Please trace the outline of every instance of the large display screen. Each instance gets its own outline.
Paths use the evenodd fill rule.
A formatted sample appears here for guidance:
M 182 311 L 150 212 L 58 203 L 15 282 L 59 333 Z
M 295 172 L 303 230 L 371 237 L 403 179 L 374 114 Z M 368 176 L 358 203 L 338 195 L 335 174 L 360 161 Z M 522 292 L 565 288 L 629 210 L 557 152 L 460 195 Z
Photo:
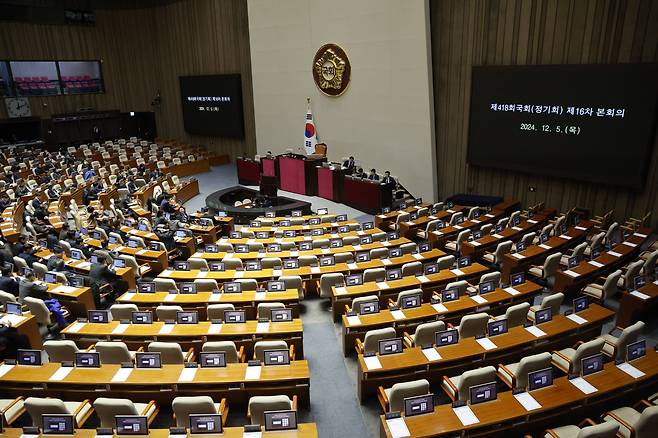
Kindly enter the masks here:
M 12 73 L 17 96 L 37 96 L 56 95 L 61 94 L 61 90 L 56 63 L 53 61 L 10 61 L 9 64 Z
M 100 62 L 96 61 L 59 61 L 58 64 L 62 87 L 64 94 L 75 94 L 98 93 L 103 92 L 103 84 L 101 72 Z
M 469 164 L 639 189 L 643 187 L 652 147 L 655 141 L 656 111 L 658 92 L 658 64 L 621 64 L 613 65 L 486 66 L 473 68 L 471 98 L 469 138 L 467 160 Z
M 101 62 L 97 60 L 85 61 L 87 60 L 77 61 L 9 60 L 11 61 L 0 61 L 0 96 L 45 96 L 67 94 L 76 94 L 99 93 L 104 92 Z
M 243 138 L 244 136 L 243 111 L 241 85 L 241 78 L 239 74 L 227 74 L 223 75 L 189 76 L 179 77 L 180 83 L 182 110 L 185 130 L 189 133 L 206 135 Z

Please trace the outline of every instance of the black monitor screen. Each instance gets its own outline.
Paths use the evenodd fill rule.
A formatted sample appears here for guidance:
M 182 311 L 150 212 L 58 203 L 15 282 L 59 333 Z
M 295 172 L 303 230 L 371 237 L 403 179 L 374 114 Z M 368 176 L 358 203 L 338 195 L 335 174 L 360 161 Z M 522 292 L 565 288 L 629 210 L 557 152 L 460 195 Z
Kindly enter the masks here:
M 550 308 L 541 309 L 536 311 L 535 314 L 535 320 L 536 324 L 539 324 L 553 320 L 552 319 L 552 308 L 548 307 Z
M 489 322 L 487 325 L 487 331 L 489 336 L 494 336 L 508 332 L 507 319 L 502 319 L 495 321 Z
M 190 426 L 190 434 L 215 434 L 222 433 L 222 418 L 221 414 L 189 414 Z
M 511 275 L 511 282 L 512 286 L 520 285 L 520 284 L 524 283 L 525 279 L 525 274 L 521 272 L 522 273 L 519 273 Z
M 448 329 L 450 330 L 439 331 L 435 333 L 435 344 L 438 346 L 443 346 L 447 345 L 456 344 L 459 340 L 459 334 L 457 329 Z
M 487 383 L 473 386 L 469 388 L 470 398 L 470 404 L 476 404 L 481 403 L 493 400 L 495 400 L 497 396 L 496 386 L 496 382 Z
M 266 350 L 263 352 L 264 358 L 264 365 L 286 365 L 290 363 L 290 358 L 288 349 L 279 349 L 277 350 Z
M 346 277 L 346 284 L 349 286 L 359 285 L 363 284 L 363 275 L 361 274 L 351 274 Z
M 73 415 L 59 414 L 42 414 L 43 428 L 43 435 L 74 435 L 74 422 Z
M 457 300 L 459 297 L 459 290 L 456 288 L 450 288 L 452 289 L 447 289 L 441 292 L 442 300 L 442 302 L 447 302 Z
M 229 293 L 237 293 L 241 292 L 241 283 L 237 282 L 226 282 L 223 284 L 223 288 L 224 292 Z
M 180 288 L 181 295 L 182 294 L 195 294 L 197 291 L 196 284 L 192 283 L 181 283 Z
M 198 311 L 178 311 L 176 314 L 176 322 L 179 324 L 198 324 Z
M 244 138 L 244 132 L 241 78 L 240 74 L 227 74 L 223 75 L 185 76 L 179 78 L 180 84 L 182 108 L 185 131 L 191 134 Z
M 156 287 L 154 282 L 141 282 L 137 284 L 138 289 L 138 293 L 153 293 L 156 291 Z
M 151 324 L 153 321 L 153 316 L 152 312 L 148 311 L 133 311 L 132 314 L 132 323 L 137 324 Z
M 402 269 L 400 268 L 394 268 L 386 271 L 386 280 L 391 281 L 396 280 L 402 278 Z
M 646 340 L 640 340 L 633 343 L 627 345 L 627 361 L 631 361 L 643 357 L 646 353 Z
M 393 338 L 389 339 L 380 340 L 378 344 L 379 346 L 378 350 L 380 355 L 385 355 L 390 354 L 401 353 L 403 348 L 403 343 L 402 338 Z
M 211 272 L 212 271 L 221 272 L 225 270 L 225 266 L 223 262 L 210 262 L 209 267 Z
M 404 399 L 404 415 L 407 417 L 429 413 L 434 412 L 434 401 L 433 394 L 419 395 L 421 396 L 409 397 Z
M 356 254 L 356 261 L 359 262 L 363 262 L 370 261 L 371 259 L 370 253 L 368 252 L 362 252 Z
M 224 313 L 224 322 L 229 323 L 244 323 L 246 319 L 245 311 L 243 310 L 226 310 Z
M 379 312 L 379 301 L 369 301 L 365 302 L 362 302 L 358 303 L 358 308 L 357 310 L 359 314 L 363 315 L 377 313 Z
M 400 298 L 400 308 L 406 309 L 413 308 L 421 306 L 422 302 L 422 293 L 417 293 L 415 294 L 407 295 Z
M 161 356 L 159 352 L 137 352 L 136 355 L 135 360 L 137 368 L 161 368 Z
M 200 352 L 199 355 L 199 360 L 201 367 L 226 367 L 226 358 L 224 352 Z
M 285 282 L 281 280 L 271 280 L 267 282 L 267 291 L 273 292 L 280 291 L 278 292 L 286 290 L 285 289 Z
M 469 141 L 467 159 L 469 164 L 527 172 L 531 169 L 538 174 L 639 189 L 643 186 L 655 131 L 658 64 L 626 64 L 604 65 L 587 65 L 482 66 L 473 68 L 471 96 Z
M 528 373 L 528 390 L 531 391 L 542 388 L 547 387 L 552 385 L 553 379 L 553 375 L 552 368 L 548 368 Z
M 439 268 L 438 263 L 427 263 L 429 264 L 425 264 L 423 269 L 425 275 L 436 274 L 439 270 Z
M 115 416 L 116 435 L 148 435 L 148 424 L 146 416 L 124 415 Z
M 38 366 L 42 364 L 42 350 L 27 350 L 19 349 L 17 352 L 17 363 L 21 365 L 31 365 Z
M 482 282 L 479 285 L 479 293 L 481 294 L 485 294 L 491 292 L 495 290 L 495 282 L 492 280 L 488 281 Z
M 268 411 L 264 412 L 265 428 L 266 431 L 286 430 L 292 430 L 297 429 L 297 421 L 296 412 L 292 410 L 287 411 Z
M 76 367 L 100 367 L 101 363 L 100 362 L 100 353 L 96 352 L 75 352 L 75 363 Z
M 581 364 L 581 368 L 582 376 L 586 376 L 597 372 L 602 370 L 604 362 L 602 353 L 595 355 L 591 356 L 582 359 Z
M 292 320 L 292 309 L 288 308 L 281 308 L 279 309 L 272 309 L 271 312 L 271 321 L 275 322 L 290 321 Z
M 585 296 L 581 296 L 583 297 L 575 298 L 573 301 L 573 309 L 574 313 L 587 309 L 589 304 L 588 302 L 588 298 Z
M 93 323 L 108 323 L 110 319 L 110 313 L 109 311 L 101 310 L 91 310 L 89 311 L 88 312 L 88 320 Z
M 174 264 L 174 269 L 176 270 L 185 271 L 189 271 L 190 269 L 190 267 L 189 262 L 185 261 L 176 261 Z

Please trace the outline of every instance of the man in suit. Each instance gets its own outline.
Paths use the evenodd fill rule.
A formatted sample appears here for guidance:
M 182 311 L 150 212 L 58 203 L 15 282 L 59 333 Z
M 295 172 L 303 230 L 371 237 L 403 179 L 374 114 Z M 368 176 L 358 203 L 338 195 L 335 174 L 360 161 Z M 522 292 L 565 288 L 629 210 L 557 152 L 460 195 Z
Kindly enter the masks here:
M 358 170 L 354 174 L 353 176 L 357 178 L 366 178 L 367 176 L 363 170 L 362 168 L 358 168 Z
M 49 299 L 47 292 L 47 286 L 44 284 L 35 282 L 34 272 L 30 270 L 26 274 L 21 280 L 19 284 L 19 300 L 22 304 L 26 297 L 30 297 L 45 300 Z
M 64 256 L 62 248 L 58 246 L 54 248 L 53 252 L 53 256 L 48 259 L 47 266 L 48 271 L 53 271 L 60 272 L 65 270 L 65 264 L 63 258 Z
M 34 262 L 38 262 L 38 260 L 36 256 L 34 256 L 34 250 L 33 245 L 29 244 L 24 247 L 24 248 L 23 252 L 19 253 L 18 256 L 24 259 L 29 267 L 31 268 L 32 267 Z
M 396 183 L 394 178 L 390 176 L 390 172 L 389 171 L 385 171 L 384 178 L 383 176 L 382 183 L 392 188 L 394 188 L 396 184 Z
M 19 291 L 19 283 L 15 277 L 11 275 L 11 267 L 3 265 L 1 269 L 2 276 L 0 276 L 0 290 L 4 291 L 18 297 Z
M 133 175 L 129 176 L 128 181 L 126 185 L 126 187 L 131 195 L 132 194 L 137 190 Z
M 375 181 L 379 181 L 380 177 L 379 176 L 376 172 L 376 169 L 372 168 L 374 169 L 371 169 L 369 176 L 368 174 L 368 179 L 371 180 Z
M 353 156 L 350 156 L 349 159 L 344 161 L 342 166 L 351 172 L 353 172 L 356 166 L 355 165 L 355 160 Z

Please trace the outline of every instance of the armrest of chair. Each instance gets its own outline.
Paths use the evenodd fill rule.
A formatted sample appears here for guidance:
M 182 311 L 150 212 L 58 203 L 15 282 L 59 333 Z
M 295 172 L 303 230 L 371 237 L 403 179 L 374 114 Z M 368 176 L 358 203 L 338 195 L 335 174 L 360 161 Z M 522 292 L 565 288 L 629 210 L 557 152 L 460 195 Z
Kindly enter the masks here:
M 560 436 L 555 433 L 552 429 L 546 429 L 545 432 L 545 434 L 549 435 L 553 438 L 560 438 Z
M 639 401 L 633 406 L 638 412 L 640 412 L 645 409 L 643 408 L 654 406 L 646 400 L 643 399 Z
M 406 344 L 407 348 L 411 348 L 414 346 L 414 342 L 412 338 L 409 334 L 408 332 L 404 331 L 403 334 L 403 342 Z
M 292 406 L 293 410 L 297 411 L 298 401 L 297 395 L 293 395 L 292 404 Z
M 83 351 L 90 352 L 91 352 L 95 350 L 95 344 L 96 343 L 92 344 Z
M 605 416 L 609 416 L 626 428 L 630 431 L 630 436 L 635 436 L 635 431 L 633 427 L 628 423 L 620 417 L 613 412 L 609 411 L 611 412 L 604 413 L 601 418 L 604 418 Z
M 246 355 L 244 345 L 241 345 L 238 352 L 238 358 L 240 363 L 242 363 L 246 362 Z
M 356 338 L 355 341 L 355 349 L 358 355 L 359 354 L 363 354 L 364 348 L 363 342 L 358 338 Z
M 77 426 L 79 428 L 81 428 L 89 417 L 91 416 L 94 410 L 92 405 L 89 399 L 84 399 L 80 404 L 76 410 L 72 413 L 73 415 L 74 420 L 77 419 L 78 414 L 85 409 L 87 405 L 89 405 L 89 409 L 85 416 L 84 416 L 78 424 L 76 420 Z
M 289 348 L 289 352 L 290 360 L 294 361 L 295 359 L 295 347 L 293 343 Z
M 452 323 L 448 322 L 447 327 L 449 329 L 453 329 L 454 327 L 454 325 Z
M 228 416 L 229 408 L 228 402 L 226 398 L 222 398 L 220 401 L 218 409 L 218 414 L 222 414 L 222 425 L 224 426 L 226 422 Z
M 192 347 L 188 349 L 188 351 L 184 354 L 184 358 L 185 362 L 193 362 L 195 358 L 194 348 Z
M 156 402 L 155 400 L 151 400 L 145 407 L 141 415 L 146 415 L 154 406 L 153 412 L 148 416 L 147 421 L 149 426 L 153 421 L 156 417 L 158 412 L 159 412 L 159 407 Z
M 138 352 L 144 352 L 144 347 L 142 346 L 140 347 L 135 351 Z
M 345 307 L 345 311 L 344 313 L 346 314 L 350 312 L 351 311 L 351 307 L 349 305 L 345 304 L 344 307 Z
M 586 418 L 577 425 L 582 428 L 582 427 L 587 426 L 593 426 L 598 424 L 588 417 L 589 418 Z
M 449 376 L 443 376 L 442 378 L 442 382 L 446 384 L 448 386 L 453 390 L 454 394 L 458 394 L 458 389 L 448 377 Z M 454 396 L 448 393 L 447 394 L 453 402 L 455 400 Z
M 570 358 L 569 358 L 563 354 L 558 351 L 553 351 L 552 354 L 555 354 L 564 360 L 568 363 L 569 363 L 569 368 L 570 368 L 572 363 Z M 553 365 L 562 370 L 563 372 L 568 373 L 569 370 L 567 369 L 562 369 L 557 363 L 553 362 Z
M 378 385 L 377 396 L 384 413 L 387 413 L 389 408 L 389 401 L 383 387 Z
M 510 377 L 512 382 L 511 387 L 506 380 L 501 378 L 502 381 L 512 389 L 516 386 L 516 378 L 514 374 L 507 368 L 503 364 L 499 364 L 498 367 L 498 372 L 499 376 L 501 374 L 501 370 Z
M 2 414 L 2 417 L 7 425 L 11 425 L 12 422 L 17 419 L 25 412 L 25 408 L 23 407 L 17 412 L 15 418 L 6 418 L 5 413 L 11 409 L 20 402 L 24 401 L 24 396 L 18 396 L 12 401 L 2 410 L 0 410 L 0 414 Z
M 147 263 L 146 263 L 142 265 L 139 265 L 139 275 L 141 276 L 148 273 L 152 271 L 152 270 L 151 266 Z
M 388 300 L 388 306 L 389 308 L 395 306 L 396 304 L 390 297 Z

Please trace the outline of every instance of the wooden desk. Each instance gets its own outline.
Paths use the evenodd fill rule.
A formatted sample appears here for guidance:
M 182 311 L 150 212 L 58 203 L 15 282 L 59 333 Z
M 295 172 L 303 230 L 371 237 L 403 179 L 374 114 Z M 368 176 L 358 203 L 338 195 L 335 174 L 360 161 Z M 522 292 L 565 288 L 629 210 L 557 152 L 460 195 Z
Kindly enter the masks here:
M 3 211 L 1 216 L 2 220 L 0 223 L 0 231 L 5 239 L 13 243 L 17 242 L 23 227 L 23 214 L 25 205 L 21 199 L 13 203 Z
M 388 228 L 388 224 L 396 221 L 398 215 L 403 212 L 407 213 L 411 213 L 415 212 L 421 208 L 431 208 L 432 204 L 424 202 L 419 206 L 411 206 L 401 210 L 394 210 L 387 213 L 382 213 L 374 215 L 375 226 L 381 228 Z M 466 207 L 459 206 L 455 206 L 450 210 L 457 211 L 462 211 Z
M 14 315 L 10 315 L 0 312 L 0 321 L 9 320 L 11 321 L 12 325 L 16 330 L 18 335 L 26 338 L 29 343 L 31 348 L 36 349 L 43 349 L 43 341 L 39 331 L 37 320 L 34 316 L 29 313 L 25 313 L 21 316 Z M 20 319 L 20 321 L 16 320 Z
M 380 308 L 387 306 L 388 298 L 395 299 L 399 291 L 417 288 L 422 288 L 424 293 L 423 301 L 428 302 L 433 291 L 450 282 L 478 277 L 489 270 L 484 266 L 476 263 L 459 270 L 443 270 L 437 273 L 426 276 L 428 281 L 424 281 L 417 277 L 408 276 L 397 280 L 390 281 L 386 281 L 386 286 L 373 282 L 368 282 L 361 285 L 349 286 L 342 288 L 332 287 L 332 310 L 335 322 L 344 314 L 345 305 L 350 305 L 353 299 L 360 296 L 373 295 L 379 296 L 380 300 Z
M 330 218 L 335 221 L 336 214 L 332 213 L 329 213 L 324 215 L 306 215 L 295 217 L 290 216 L 292 215 L 286 216 L 280 216 L 269 218 L 264 216 L 260 216 L 255 220 L 264 221 L 269 221 L 277 225 L 280 221 L 285 220 L 297 219 L 301 219 L 307 223 L 310 219 L 315 218 L 325 219 L 326 218 Z
M 210 244 L 215 243 L 218 239 L 218 231 L 221 232 L 222 230 L 221 226 L 216 225 L 212 225 L 204 226 L 197 224 L 191 224 L 188 228 L 194 235 L 202 238 L 204 244 Z
M 123 225 L 120 228 L 121 231 L 129 235 L 133 236 L 140 237 L 146 241 L 144 242 L 156 241 L 160 241 L 158 236 L 154 233 L 150 231 L 143 231 Z M 176 237 L 174 239 L 178 248 L 180 248 L 186 258 L 190 256 L 195 251 L 196 245 L 194 239 L 191 237 L 186 237 L 182 238 Z
M 110 251 L 116 251 L 122 254 L 134 256 L 139 265 L 148 264 L 153 271 L 151 275 L 156 274 L 168 268 L 168 252 L 163 250 L 153 251 L 147 248 L 133 248 L 118 244 L 108 244 L 106 248 Z M 100 241 L 96 241 L 94 242 L 85 242 L 100 248 Z M 87 240 L 91 241 L 94 239 L 89 239 Z
M 253 395 L 285 394 L 291 397 L 297 394 L 301 407 L 309 407 L 310 376 L 307 360 L 295 360 L 288 365 L 262 366 L 259 379 L 246 379 L 247 363 L 230 363 L 224 368 L 198 368 L 192 381 L 181 381 L 180 377 L 185 365 L 164 365 L 159 369 L 142 369 L 134 368 L 126 380 L 114 382 L 113 378 L 120 369 L 120 365 L 106 364 L 98 368 L 74 368 L 62 380 L 49 380 L 62 366 L 58 363 L 46 363 L 40 366 L 14 366 L 0 378 L 3 395 L 20 396 L 57 397 L 66 400 L 87 399 L 90 393 L 98 397 L 110 397 L 129 398 L 136 402 L 147 402 L 152 399 L 169 406 L 174 397 L 186 395 L 206 395 L 210 393 L 218 399 L 225 397 L 231 403 L 244 404 Z
M 417 437 L 470 436 L 521 436 L 526 433 L 541 430 L 557 422 L 570 424 L 569 418 L 581 418 L 591 413 L 599 413 L 611 406 L 619 406 L 625 399 L 637 400 L 657 386 L 658 380 L 658 354 L 651 348 L 646 356 L 632 362 L 633 366 L 646 374 L 642 377 L 635 379 L 617 368 L 614 363 L 607 363 L 602 371 L 584 378 L 599 391 L 586 395 L 569 382 L 566 377 L 555 378 L 553 386 L 534 391 L 530 394 L 543 407 L 529 412 L 518 403 L 510 390 L 500 393 L 497 400 L 470 406 L 480 423 L 464 427 L 449 404 L 437 406 L 434 413 L 405 418 L 405 422 L 412 436 Z M 380 437 L 391 437 L 383 415 L 380 419 L 381 430 Z
M 171 164 L 163 170 L 163 173 L 171 173 L 180 177 L 184 177 L 199 173 L 208 172 L 210 171 L 210 166 L 208 158 L 203 158 L 190 162 L 184 162 L 178 165 L 175 164 Z
M 182 181 L 179 187 L 172 188 L 169 193 L 176 196 L 177 200 L 181 203 L 185 203 L 200 193 L 199 184 L 197 178 L 193 178 L 185 181 Z
M 429 240 L 434 243 L 435 246 L 440 247 L 444 247 L 449 240 L 456 239 L 459 233 L 465 230 L 473 230 L 478 229 L 484 225 L 489 223 L 493 224 L 504 216 L 504 211 L 496 210 L 489 213 L 483 214 L 477 219 L 465 220 L 462 224 L 456 225 L 449 225 L 439 230 L 434 231 L 429 234 Z
M 57 298 L 63 305 L 67 307 L 73 316 L 86 317 L 88 310 L 96 310 L 93 293 L 90 287 L 72 287 L 59 284 L 46 284 L 48 288 L 48 294 L 54 298 Z
M 451 376 L 458 375 L 467 370 L 485 366 L 514 362 L 525 356 L 543 351 L 549 351 L 571 346 L 580 340 L 588 340 L 600 335 L 603 324 L 613 318 L 614 312 L 601 306 L 593 305 L 578 314 L 589 322 L 579 325 L 562 315 L 556 315 L 552 321 L 537 326 L 547 335 L 537 338 L 523 327 L 511 327 L 507 333 L 488 338 L 498 347 L 487 351 L 473 338 L 463 338 L 456 344 L 435 348 L 441 357 L 438 361 L 429 361 L 420 347 L 406 348 L 402 353 L 378 357 L 383 368 L 368 371 L 362 354 L 358 356 L 358 393 L 360 400 L 376 392 L 378 386 L 390 387 L 394 383 L 416 379 L 427 378 L 438 389 L 443 375 Z
M 374 214 L 382 210 L 383 207 L 392 205 L 392 188 L 376 181 L 372 182 L 366 179 L 354 178 L 346 175 L 343 179 L 342 197 L 343 203 L 347 205 L 368 213 Z
M 315 229 L 332 230 L 342 226 L 350 226 L 359 225 L 359 222 L 354 220 L 348 220 L 350 221 L 338 222 L 327 222 L 314 225 L 300 225 L 278 226 L 271 226 L 251 227 L 246 225 L 240 226 L 236 226 L 236 231 L 251 231 L 255 233 L 262 232 L 267 232 L 271 234 L 278 232 L 290 231 L 303 232 L 307 231 L 310 232 Z
M 617 316 L 616 325 L 623 328 L 627 327 L 639 320 L 650 320 L 654 317 L 651 313 L 658 302 L 658 280 L 647 284 L 638 290 L 642 294 L 646 295 L 647 298 L 637 296 L 628 291 L 623 291 Z
M 262 243 L 265 245 L 272 243 L 290 242 L 294 243 L 298 243 L 306 241 L 310 242 L 318 239 L 343 238 L 353 236 L 364 236 L 383 232 L 376 228 L 368 230 L 350 231 L 346 233 L 325 233 L 318 236 L 304 235 L 298 234 L 294 237 L 281 237 L 283 238 L 269 237 L 265 239 L 235 238 L 227 238 L 223 237 L 218 240 L 218 243 L 244 244 L 253 243 Z
M 367 331 L 385 327 L 394 327 L 400 336 L 406 331 L 411 334 L 418 324 L 438 320 L 456 324 L 463 315 L 483 310 L 492 315 L 503 313 L 505 309 L 511 305 L 526 302 L 532 304 L 534 297 L 542 292 L 542 287 L 534 283 L 528 281 L 518 286 L 514 290 L 519 293 L 514 295 L 500 288 L 481 296 L 487 300 L 487 304 L 479 304 L 468 296 L 462 296 L 457 300 L 435 305 L 428 303 L 423 303 L 420 307 L 402 310 L 404 319 L 395 319 L 388 308 L 376 314 L 359 315 L 360 324 L 350 324 L 346 315 L 342 314 L 342 329 L 343 351 L 345 356 L 355 351 L 354 347 L 356 338 L 363 340 Z

